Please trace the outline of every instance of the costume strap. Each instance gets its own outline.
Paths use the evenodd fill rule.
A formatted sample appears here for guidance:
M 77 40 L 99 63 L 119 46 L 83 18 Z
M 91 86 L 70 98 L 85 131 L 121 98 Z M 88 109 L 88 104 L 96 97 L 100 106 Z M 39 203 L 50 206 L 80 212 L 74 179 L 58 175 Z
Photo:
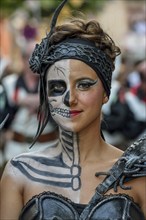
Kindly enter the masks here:
M 101 194 L 103 194 L 109 190 L 109 189 L 114 188 L 115 193 L 117 190 L 117 186 L 120 186 L 122 189 L 127 190 L 132 188 L 124 186 L 124 183 L 132 179 L 137 177 L 141 177 L 146 176 L 146 136 L 145 134 L 142 138 L 136 141 L 129 147 L 127 149 L 122 156 L 115 164 L 110 171 L 106 173 L 100 172 L 96 173 L 96 176 L 103 175 L 107 175 L 107 176 L 104 180 L 96 189 L 97 192 Z
M 96 176 L 102 175 L 106 175 L 107 176 L 102 183 L 97 186 L 96 191 L 94 195 L 90 201 L 88 206 L 87 206 L 83 212 L 80 217 L 81 220 L 85 220 L 89 218 L 89 214 L 90 212 L 98 202 L 102 199 L 104 195 L 109 189 L 114 188 L 115 193 L 117 190 L 117 186 L 120 186 L 122 189 L 127 190 L 131 189 L 131 187 L 124 186 L 125 181 L 126 183 L 126 178 L 131 179 L 146 176 L 146 135 L 144 135 L 145 136 L 135 142 L 129 147 L 127 149 L 122 156 L 115 164 L 108 173 L 100 172 L 96 173 Z

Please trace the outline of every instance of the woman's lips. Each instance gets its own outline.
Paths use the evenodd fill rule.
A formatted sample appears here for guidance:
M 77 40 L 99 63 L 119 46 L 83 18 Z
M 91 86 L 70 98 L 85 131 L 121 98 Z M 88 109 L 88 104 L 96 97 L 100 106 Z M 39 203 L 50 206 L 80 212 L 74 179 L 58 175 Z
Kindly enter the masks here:
M 78 115 L 83 111 L 75 110 L 71 110 L 70 112 L 70 116 L 73 117 Z

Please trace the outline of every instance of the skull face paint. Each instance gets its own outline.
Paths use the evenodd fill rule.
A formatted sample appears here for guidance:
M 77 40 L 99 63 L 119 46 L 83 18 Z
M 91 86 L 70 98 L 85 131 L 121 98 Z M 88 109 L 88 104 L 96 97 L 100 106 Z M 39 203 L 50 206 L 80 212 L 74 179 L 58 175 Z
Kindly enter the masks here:
M 48 98 L 50 109 L 51 114 L 56 123 L 64 129 L 73 132 L 77 132 L 81 130 L 81 125 L 86 126 L 94 119 L 96 118 L 98 113 L 100 113 L 102 102 L 102 94 L 104 90 L 102 84 L 98 78 L 94 70 L 84 63 L 78 60 L 65 59 L 67 60 L 62 60 L 57 62 L 51 66 L 48 70 L 47 75 L 47 88 Z M 93 105 L 95 106 L 94 110 L 93 112 Z M 93 117 L 91 115 L 94 111 Z M 94 101 L 97 100 L 97 102 Z
M 63 60 L 57 62 L 49 68 L 47 76 L 47 78 L 48 84 L 47 82 L 48 87 L 47 92 L 48 90 L 48 97 L 50 109 L 51 114 L 56 123 L 62 127 L 65 128 L 63 125 L 65 125 L 66 121 L 70 122 L 71 121 L 70 116 L 69 106 L 64 103 L 64 99 L 67 98 L 70 88 L 68 75 L 70 74 L 69 64 L 69 60 Z

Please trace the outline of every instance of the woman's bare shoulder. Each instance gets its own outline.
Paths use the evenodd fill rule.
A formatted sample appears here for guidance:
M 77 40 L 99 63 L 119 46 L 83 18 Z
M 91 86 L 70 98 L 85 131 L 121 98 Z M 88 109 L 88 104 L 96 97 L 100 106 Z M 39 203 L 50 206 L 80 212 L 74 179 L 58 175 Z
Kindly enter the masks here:
M 115 146 L 111 145 L 112 144 L 107 144 L 107 150 L 108 148 L 107 153 L 108 154 L 106 155 L 111 156 L 111 159 L 112 157 L 115 161 L 118 160 L 123 154 L 125 152 Z
M 14 157 L 7 162 L 4 168 L 2 175 L 1 181 L 4 182 L 2 181 L 16 182 L 16 184 L 18 183 L 18 179 L 21 179 L 22 177 L 20 178 L 21 173 L 20 173 L 18 168 L 20 168 L 18 167 L 24 163 L 29 163 L 30 159 L 28 159 L 36 155 L 35 154 L 35 153 L 30 152 L 32 153 L 30 153 L 24 153 Z
M 23 205 L 22 202 L 22 196 L 24 181 L 23 183 L 23 178 L 16 168 L 11 164 L 11 161 L 9 161 L 6 165 L 2 175 L 0 187 L 1 189 L 0 197 L 1 201 L 0 207 L 1 205 L 1 215 L 2 219 L 18 219 L 19 212 L 21 209 Z

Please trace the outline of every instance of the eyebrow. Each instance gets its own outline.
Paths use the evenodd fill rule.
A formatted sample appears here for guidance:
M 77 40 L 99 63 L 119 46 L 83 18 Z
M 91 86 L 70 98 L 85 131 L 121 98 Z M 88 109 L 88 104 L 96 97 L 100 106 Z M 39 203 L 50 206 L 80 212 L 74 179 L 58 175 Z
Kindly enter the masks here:
M 76 79 L 77 82 L 83 80 L 84 80 L 97 81 L 98 79 L 99 78 L 94 79 L 87 77 L 79 77 L 81 78 Z
M 98 78 L 96 79 L 92 79 L 88 77 L 82 77 L 77 79 L 74 81 L 78 82 L 82 80 L 89 80 L 95 82 L 99 81 L 98 80 Z M 52 79 L 47 81 L 49 82 L 47 83 L 52 82 L 56 82 L 63 81 L 64 83 L 64 80 L 62 79 Z

